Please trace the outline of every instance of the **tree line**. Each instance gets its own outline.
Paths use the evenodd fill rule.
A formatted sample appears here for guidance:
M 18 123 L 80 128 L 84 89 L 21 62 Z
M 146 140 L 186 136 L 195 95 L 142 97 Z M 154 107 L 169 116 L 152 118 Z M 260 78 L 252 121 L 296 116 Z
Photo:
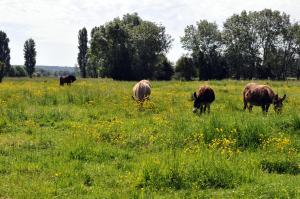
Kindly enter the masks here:
M 283 12 L 273 11 L 269 9 L 251 12 L 243 11 L 239 14 L 235 14 L 230 17 L 224 22 L 222 31 L 217 25 L 206 20 L 201 20 L 195 25 L 190 25 L 185 28 L 185 33 L 181 40 L 182 45 L 189 53 L 178 60 L 176 69 L 187 80 L 197 76 L 200 80 L 229 78 L 240 79 L 267 79 L 284 80 L 288 77 L 293 77 L 300 78 L 300 25 L 298 23 L 292 23 L 289 16 Z
M 162 80 L 179 79 L 190 80 L 197 79 L 202 80 L 230 78 L 235 79 L 267 79 L 284 80 L 290 77 L 300 79 L 300 25 L 296 22 L 292 22 L 288 14 L 275 10 L 265 9 L 260 11 L 242 11 L 227 18 L 221 30 L 216 23 L 205 20 L 200 20 L 194 25 L 185 26 L 184 34 L 180 39 L 183 48 L 188 52 L 180 57 L 175 64 L 168 60 L 166 55 L 170 49 L 173 41 L 172 37 L 166 33 L 166 28 L 161 24 L 141 19 L 137 13 L 127 14 L 120 18 L 116 18 L 102 25 L 95 27 L 91 30 L 89 39 L 87 28 L 82 28 L 78 34 L 78 54 L 77 61 L 81 76 L 94 78 L 105 77 L 121 80 L 130 80 L 149 79 Z M 20 67 L 10 67 L 10 58 L 9 39 L 4 32 L 0 30 L 0 82 L 5 75 L 23 76 L 24 74 Z M 24 67 L 26 75 L 31 77 L 35 70 L 36 56 L 35 41 L 29 38 L 24 45 Z
M 91 38 L 88 45 L 87 32 L 85 28 L 79 31 L 79 47 L 78 62 L 83 77 L 109 77 L 119 80 L 148 79 L 167 80 L 173 78 L 191 80 L 196 78 L 202 80 L 231 78 L 235 79 L 269 79 L 284 80 L 289 77 L 300 78 L 300 26 L 298 22 L 292 23 L 287 13 L 265 9 L 251 12 L 243 11 L 239 14 L 235 14 L 226 19 L 221 30 L 216 23 L 200 20 L 194 25 L 186 26 L 181 41 L 182 47 L 189 52 L 182 56 L 176 61 L 175 66 L 167 59 L 166 54 L 170 48 L 173 40 L 170 35 L 166 34 L 164 26 L 148 21 L 142 20 L 136 13 L 124 15 L 122 19 L 116 18 L 106 24 L 93 28 L 91 32 Z

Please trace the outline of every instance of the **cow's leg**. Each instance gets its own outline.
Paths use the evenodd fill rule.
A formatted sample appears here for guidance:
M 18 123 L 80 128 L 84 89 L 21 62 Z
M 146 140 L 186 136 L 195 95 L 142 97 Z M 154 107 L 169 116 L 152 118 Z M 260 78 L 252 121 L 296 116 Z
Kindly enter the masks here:
M 202 115 L 203 109 L 203 105 L 200 105 L 200 112 Z
M 260 106 L 262 107 L 262 111 L 265 112 L 265 105 Z
M 266 104 L 268 105 L 265 105 L 265 112 L 269 112 L 268 111 L 270 104 Z
M 251 103 L 248 107 L 250 113 L 251 112 L 252 112 L 253 105 Z
M 205 103 L 204 106 L 204 114 L 206 111 L 207 105 Z
M 244 106 L 243 110 L 245 111 L 247 107 L 247 102 L 248 101 L 244 100 Z
M 207 105 L 208 111 L 209 114 L 210 112 L 210 104 Z

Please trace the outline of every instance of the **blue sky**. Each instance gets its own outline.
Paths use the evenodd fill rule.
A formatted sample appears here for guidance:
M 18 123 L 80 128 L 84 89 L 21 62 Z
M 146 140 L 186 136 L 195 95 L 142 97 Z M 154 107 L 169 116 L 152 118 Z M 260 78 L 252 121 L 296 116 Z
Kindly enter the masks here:
M 168 54 L 169 60 L 174 61 L 185 52 L 181 47 L 179 37 L 183 35 L 184 28 L 188 25 L 195 24 L 197 20 L 206 19 L 216 23 L 221 27 L 226 18 L 235 13 L 239 13 L 243 10 L 261 10 L 265 8 L 269 8 L 279 10 L 285 12 L 290 15 L 293 22 L 300 21 L 300 3 L 296 0 L 179 0 L 170 0 L 166 1 L 160 0 L 111 0 L 109 1 L 101 0 L 5 0 L 0 0 L 0 30 L 5 31 L 10 39 L 11 57 L 11 64 L 23 64 L 23 46 L 26 39 L 32 38 L 36 41 L 37 47 L 37 65 L 46 65 L 75 66 L 77 54 L 77 38 L 78 30 L 85 26 L 90 31 L 92 27 L 101 25 L 110 20 L 118 16 L 123 16 L 123 14 L 137 12 L 143 19 L 157 22 L 166 26 L 167 31 L 174 39 L 173 46 Z

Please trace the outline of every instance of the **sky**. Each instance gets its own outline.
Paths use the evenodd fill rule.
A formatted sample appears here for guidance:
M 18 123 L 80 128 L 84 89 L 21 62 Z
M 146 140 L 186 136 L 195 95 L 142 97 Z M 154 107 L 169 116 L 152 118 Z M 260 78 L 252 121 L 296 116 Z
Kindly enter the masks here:
M 300 5 L 299 0 L 108 0 L 7 0 L 0 0 L 0 30 L 5 31 L 10 40 L 11 60 L 11 65 L 20 65 L 24 64 L 23 51 L 24 42 L 31 37 L 35 40 L 37 52 L 37 65 L 73 66 L 76 64 L 78 49 L 78 32 L 80 28 L 87 27 L 89 34 L 93 27 L 102 25 L 116 17 L 122 17 L 124 14 L 137 12 L 142 19 L 151 21 L 162 24 L 166 27 L 166 32 L 171 35 L 174 40 L 172 47 L 167 55 L 170 60 L 174 62 L 183 54 L 186 53 L 181 47 L 180 40 L 180 36 L 183 36 L 184 28 L 188 25 L 196 24 L 196 21 L 206 19 L 211 22 L 216 22 L 221 29 L 224 21 L 233 14 L 239 14 L 242 10 L 253 11 L 257 11 L 267 8 L 284 12 L 290 15 L 292 22 L 300 21 Z

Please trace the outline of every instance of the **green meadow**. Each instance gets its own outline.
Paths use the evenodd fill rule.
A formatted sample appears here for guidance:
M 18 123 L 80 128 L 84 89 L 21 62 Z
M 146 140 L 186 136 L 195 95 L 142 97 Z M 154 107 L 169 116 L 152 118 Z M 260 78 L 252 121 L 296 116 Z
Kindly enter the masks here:
M 197 81 L 188 82 L 172 81 L 168 82 L 152 81 L 152 93 L 150 99 L 142 107 L 132 100 L 132 88 L 136 82 L 122 82 L 105 79 L 80 79 L 70 86 L 60 87 L 57 79 L 36 78 L 32 79 L 12 79 L 6 78 L 0 86 L 0 198 L 214 198 L 300 198 L 300 81 L 257 81 L 271 86 L 280 96 L 287 94 L 282 113 L 277 115 L 271 106 L 268 114 L 263 114 L 260 107 L 254 107 L 252 113 L 243 111 L 242 90 L 248 81 L 234 81 L 230 80 L 201 82 Z M 192 114 L 193 103 L 190 96 L 200 85 L 209 85 L 215 90 L 216 100 L 212 105 L 210 114 Z

